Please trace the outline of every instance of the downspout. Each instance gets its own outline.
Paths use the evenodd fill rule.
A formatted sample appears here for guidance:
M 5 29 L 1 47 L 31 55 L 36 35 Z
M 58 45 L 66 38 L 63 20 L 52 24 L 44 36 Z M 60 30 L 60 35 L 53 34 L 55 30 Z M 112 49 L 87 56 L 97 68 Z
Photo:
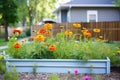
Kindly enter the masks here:
M 71 21 L 71 4 L 69 7 L 69 17 L 68 15 L 69 19 L 68 17 L 70 23 Z

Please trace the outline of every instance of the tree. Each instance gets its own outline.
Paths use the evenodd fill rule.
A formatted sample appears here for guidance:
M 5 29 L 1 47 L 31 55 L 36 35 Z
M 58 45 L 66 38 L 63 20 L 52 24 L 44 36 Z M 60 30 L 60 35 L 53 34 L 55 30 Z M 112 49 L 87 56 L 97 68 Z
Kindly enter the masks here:
M 0 20 L 0 24 L 4 26 L 5 28 L 5 40 L 8 41 L 8 26 L 11 24 L 13 24 L 17 22 L 18 20 L 17 9 L 18 7 L 15 0 L 0 0 L 0 13 L 2 16 L 2 18 Z
M 115 6 L 120 8 L 120 0 L 116 0 L 113 2 L 115 5 Z

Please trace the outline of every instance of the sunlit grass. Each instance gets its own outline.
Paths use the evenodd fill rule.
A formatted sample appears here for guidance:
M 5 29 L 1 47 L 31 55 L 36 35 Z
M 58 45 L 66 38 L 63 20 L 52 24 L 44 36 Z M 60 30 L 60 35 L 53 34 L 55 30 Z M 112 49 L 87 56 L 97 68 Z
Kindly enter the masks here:
M 2 38 L 0 38 L 0 46 L 4 46 L 7 45 L 7 41 L 6 41 Z

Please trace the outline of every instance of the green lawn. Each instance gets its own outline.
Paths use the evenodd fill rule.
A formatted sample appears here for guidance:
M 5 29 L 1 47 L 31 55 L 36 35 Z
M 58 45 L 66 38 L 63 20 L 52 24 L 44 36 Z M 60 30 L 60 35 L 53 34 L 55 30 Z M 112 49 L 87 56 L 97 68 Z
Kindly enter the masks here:
M 8 44 L 7 43 L 3 38 L 0 38 L 0 46 L 4 46 Z
M 113 42 L 115 43 L 109 43 L 108 45 L 116 47 L 120 47 L 120 42 L 115 42 L 117 43 Z

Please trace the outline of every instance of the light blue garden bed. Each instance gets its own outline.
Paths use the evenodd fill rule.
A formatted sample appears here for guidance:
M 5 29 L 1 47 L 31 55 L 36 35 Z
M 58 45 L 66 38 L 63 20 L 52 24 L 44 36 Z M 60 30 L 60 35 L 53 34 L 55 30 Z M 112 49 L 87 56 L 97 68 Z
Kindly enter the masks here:
M 74 69 L 78 69 L 80 73 L 88 73 L 103 74 L 109 74 L 110 72 L 110 59 L 108 58 L 106 59 L 100 59 L 88 60 L 86 63 L 86 61 L 71 59 L 6 59 L 6 67 L 8 71 L 13 67 L 11 66 L 15 66 L 18 73 L 19 72 L 33 72 L 33 67 L 36 66 L 37 66 L 36 71 L 36 72 L 40 72 L 55 73 L 67 73 L 69 69 L 70 70 L 73 71 L 70 73 L 74 73 L 73 72 Z

